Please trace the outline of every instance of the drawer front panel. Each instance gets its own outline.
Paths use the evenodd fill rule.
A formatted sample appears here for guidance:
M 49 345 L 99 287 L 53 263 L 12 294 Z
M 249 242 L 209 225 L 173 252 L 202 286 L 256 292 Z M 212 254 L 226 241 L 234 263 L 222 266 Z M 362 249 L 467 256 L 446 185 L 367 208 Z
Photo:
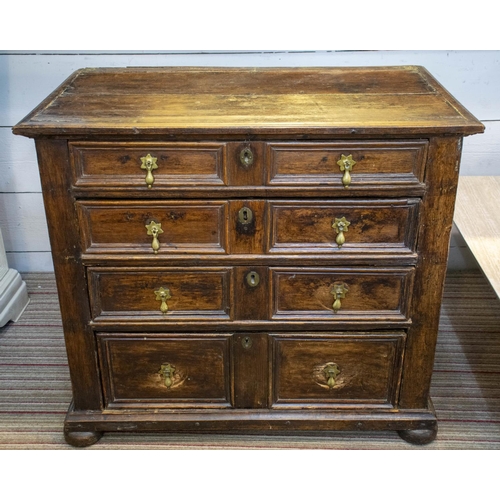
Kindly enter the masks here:
M 410 252 L 414 250 L 419 200 L 406 200 L 355 201 L 349 200 L 341 201 L 289 202 L 271 201 L 271 238 L 270 251 L 278 253 L 312 252 L 343 253 L 364 251 L 379 252 Z
M 351 179 L 349 187 L 353 188 L 367 184 L 378 184 L 383 188 L 384 184 L 401 183 L 401 182 L 418 184 L 422 183 L 424 166 L 427 152 L 427 141 L 418 140 L 414 141 L 396 141 L 380 142 L 376 141 L 313 143 L 268 143 L 267 153 L 269 177 L 268 181 L 270 185 L 291 184 L 316 184 L 337 186 L 342 188 L 345 171 L 338 162 L 350 157 L 355 163 L 349 172 Z
M 75 186 L 106 186 L 144 188 L 145 190 L 152 189 L 156 186 L 161 187 L 195 185 L 226 185 L 225 152 L 225 143 L 159 143 L 139 142 L 135 143 L 117 142 L 72 142 L 69 146 L 71 159 L 75 174 Z M 150 158 L 152 183 L 146 182 L 148 172 L 147 163 L 148 154 Z
M 413 268 L 376 269 L 358 268 L 301 268 L 271 269 L 272 305 L 272 320 L 371 321 L 403 321 L 408 319 L 409 295 L 413 278 Z
M 83 247 L 90 253 L 97 252 L 128 253 L 137 252 L 142 254 L 199 253 L 226 253 L 226 236 L 225 225 L 228 203 L 223 201 L 186 202 L 146 202 L 78 201 L 77 208 L 83 231 Z
M 275 377 L 273 383 L 272 406 L 277 407 L 282 405 L 292 407 L 364 405 L 365 406 L 396 406 L 405 338 L 405 332 L 382 334 L 368 334 L 344 336 L 340 335 L 318 335 L 313 337 L 302 335 L 277 335 L 272 337 L 274 368 Z
M 230 336 L 159 336 L 155 337 L 112 334 L 97 334 L 100 364 L 103 382 L 106 404 L 109 408 L 148 407 L 230 407 Z
M 128 321 L 147 320 L 163 322 L 188 320 L 227 320 L 232 318 L 231 300 L 232 292 L 232 268 L 201 268 L 89 268 L 88 273 L 92 315 L 95 321 Z

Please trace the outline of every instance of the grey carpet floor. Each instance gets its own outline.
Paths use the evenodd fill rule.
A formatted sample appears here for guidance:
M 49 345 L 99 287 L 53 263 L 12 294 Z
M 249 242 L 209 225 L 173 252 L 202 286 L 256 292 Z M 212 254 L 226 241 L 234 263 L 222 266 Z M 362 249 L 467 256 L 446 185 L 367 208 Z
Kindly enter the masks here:
M 342 432 L 330 434 L 326 437 L 299 436 L 293 437 L 271 436 L 199 435 L 108 433 L 90 449 L 100 450 L 105 449 L 235 449 L 374 449 L 391 450 L 414 449 L 500 449 L 500 303 L 480 272 L 454 272 L 447 275 L 431 394 L 439 422 L 438 438 L 424 448 L 411 445 L 400 439 L 396 432 Z M 64 442 L 62 430 L 64 417 L 71 400 L 71 391 L 56 290 L 53 274 L 24 274 L 24 278 L 28 286 L 31 302 L 21 319 L 0 329 L 0 449 L 73 449 Z

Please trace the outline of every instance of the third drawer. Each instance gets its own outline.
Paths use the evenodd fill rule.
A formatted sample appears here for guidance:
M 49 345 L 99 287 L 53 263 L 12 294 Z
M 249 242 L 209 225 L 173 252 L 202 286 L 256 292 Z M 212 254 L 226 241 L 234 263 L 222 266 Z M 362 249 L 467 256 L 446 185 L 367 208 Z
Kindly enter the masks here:
M 330 322 L 402 322 L 408 320 L 414 267 L 387 268 L 359 267 L 302 267 L 230 266 L 220 267 L 89 267 L 88 272 L 91 309 L 94 321 L 101 322 L 111 321 L 152 322 L 163 325 L 204 321 L 226 322 L 252 320 L 297 322 L 311 321 Z

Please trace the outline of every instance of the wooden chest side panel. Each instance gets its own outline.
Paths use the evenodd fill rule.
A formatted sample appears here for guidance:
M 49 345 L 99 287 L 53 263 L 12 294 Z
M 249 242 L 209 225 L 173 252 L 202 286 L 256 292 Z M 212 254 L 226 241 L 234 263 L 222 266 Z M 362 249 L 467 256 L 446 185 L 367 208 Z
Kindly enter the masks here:
M 445 279 L 456 192 L 458 184 L 459 167 L 462 144 L 461 138 L 451 137 L 433 138 L 430 143 L 429 160 L 426 170 L 426 183 L 428 188 L 423 199 L 418 235 L 418 251 L 419 257 L 416 269 L 416 279 L 410 293 L 419 300 L 413 300 L 411 312 L 412 325 L 409 331 L 401 391 L 401 406 L 405 408 L 427 408 L 439 325 L 440 311 Z
M 41 139 L 36 140 L 36 146 L 52 253 L 60 306 L 73 393 L 74 406 L 76 410 L 99 410 L 102 406 L 102 393 L 99 379 L 94 336 L 88 325 L 91 318 L 91 314 L 85 269 L 81 261 L 81 251 L 79 235 L 78 220 L 71 191 L 71 181 L 68 174 L 70 168 L 68 155 L 67 140 Z

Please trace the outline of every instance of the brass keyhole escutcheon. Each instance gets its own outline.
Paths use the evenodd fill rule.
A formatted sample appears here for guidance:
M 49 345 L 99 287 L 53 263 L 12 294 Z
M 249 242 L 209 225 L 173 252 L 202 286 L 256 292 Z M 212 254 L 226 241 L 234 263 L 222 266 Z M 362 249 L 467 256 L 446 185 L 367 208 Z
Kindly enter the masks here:
M 253 154 L 250 148 L 246 147 L 241 151 L 240 156 L 240 161 L 242 166 L 246 168 L 251 166 L 253 163 L 254 159 Z
M 250 271 L 246 276 L 246 280 L 248 285 L 252 287 L 257 287 L 260 281 L 260 277 L 259 274 L 255 271 Z
M 253 219 L 253 213 L 251 209 L 247 207 L 244 206 L 239 210 L 238 215 L 238 221 L 243 225 L 248 225 L 252 223 Z
M 245 337 L 243 337 L 241 341 L 243 348 L 248 349 L 252 346 L 253 343 L 251 338 L 247 336 Z

